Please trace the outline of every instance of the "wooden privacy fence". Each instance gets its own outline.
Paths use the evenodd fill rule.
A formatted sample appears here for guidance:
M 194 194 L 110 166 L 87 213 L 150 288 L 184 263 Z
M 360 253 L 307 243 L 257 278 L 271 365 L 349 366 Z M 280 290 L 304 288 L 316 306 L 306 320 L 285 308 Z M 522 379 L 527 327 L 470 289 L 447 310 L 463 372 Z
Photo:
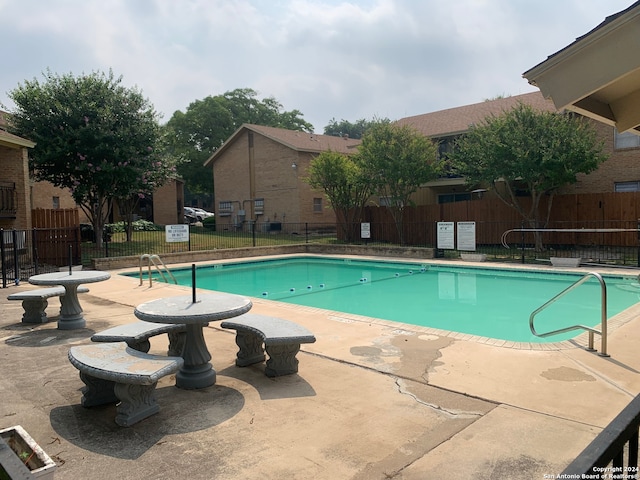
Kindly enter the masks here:
M 618 193 L 555 195 L 553 200 L 550 218 L 546 228 L 553 229 L 625 229 L 634 231 L 620 232 L 545 232 L 543 238 L 544 244 L 557 245 L 596 245 L 637 246 L 639 241 L 637 227 L 640 216 L 640 192 Z M 405 243 L 416 245 L 436 245 L 436 234 L 435 223 L 440 222 L 452 222 L 473 221 L 477 223 L 476 240 L 477 244 L 499 245 L 503 234 L 506 230 L 533 227 L 525 223 L 517 211 L 497 198 L 485 196 L 484 198 L 452 203 L 406 207 L 404 214 L 404 231 Z M 364 221 L 371 223 L 372 237 L 395 243 L 399 242 L 398 234 L 392 229 L 381 227 L 393 223 L 393 218 L 386 207 L 372 207 L 365 207 Z M 549 196 L 541 200 L 540 212 L 546 216 Z M 520 233 L 506 239 L 512 243 L 520 243 L 523 239 Z M 524 242 L 529 244 L 534 243 L 533 233 L 524 233 Z M 531 204 L 529 198 L 521 197 L 523 208 L 527 211 Z M 379 233 L 376 228 L 382 229 Z
M 32 209 L 33 240 L 39 263 L 60 266 L 68 266 L 71 253 L 71 261 L 76 265 L 81 263 L 81 249 L 79 213 L 78 209 Z

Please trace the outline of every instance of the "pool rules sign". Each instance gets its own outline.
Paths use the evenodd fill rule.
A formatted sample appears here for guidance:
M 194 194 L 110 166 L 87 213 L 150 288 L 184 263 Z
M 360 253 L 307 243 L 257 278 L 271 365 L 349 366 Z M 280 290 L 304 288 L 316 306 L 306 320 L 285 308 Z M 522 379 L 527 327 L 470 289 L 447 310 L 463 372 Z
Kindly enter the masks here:
M 476 251 L 476 222 L 458 222 L 454 224 L 454 222 L 437 222 L 437 249 L 455 249 L 457 239 L 457 249 L 463 251 Z
M 183 224 L 178 224 L 176 225 L 166 225 L 165 228 L 166 238 L 166 242 L 185 242 L 189 241 L 189 225 Z
M 454 249 L 454 222 L 437 222 L 437 249 Z
M 457 222 L 457 249 L 461 251 L 476 251 L 476 222 Z

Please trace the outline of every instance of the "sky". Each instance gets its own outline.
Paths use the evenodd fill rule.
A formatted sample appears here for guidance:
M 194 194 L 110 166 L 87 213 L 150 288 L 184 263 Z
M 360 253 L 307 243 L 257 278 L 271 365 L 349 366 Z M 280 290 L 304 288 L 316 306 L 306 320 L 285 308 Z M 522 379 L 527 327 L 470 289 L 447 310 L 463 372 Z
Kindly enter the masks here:
M 111 70 L 124 86 L 139 89 L 166 123 L 177 109 L 186 113 L 189 103 L 239 88 L 252 88 L 260 98 L 274 97 L 286 111 L 298 110 L 319 134 L 330 121 L 388 118 L 392 120 L 480 102 L 499 96 L 517 95 L 538 90 L 527 83 L 522 74 L 597 26 L 608 16 L 631 6 L 632 0 L 145 0 L 0 0 L 0 44 L 2 48 L 0 75 L 0 108 L 11 111 L 15 107 L 7 94 L 26 80 L 44 80 L 43 73 L 80 75 Z

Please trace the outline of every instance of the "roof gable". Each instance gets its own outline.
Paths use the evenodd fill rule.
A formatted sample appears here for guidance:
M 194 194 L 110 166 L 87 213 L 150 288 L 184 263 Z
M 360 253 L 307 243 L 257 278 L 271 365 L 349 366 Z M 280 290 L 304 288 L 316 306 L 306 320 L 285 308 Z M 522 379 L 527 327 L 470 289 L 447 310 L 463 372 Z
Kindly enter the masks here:
M 31 148 L 35 147 L 35 143 L 29 140 L 10 133 L 7 130 L 8 124 L 6 114 L 6 112 L 0 110 L 0 145 L 6 146 L 11 148 L 15 148 L 26 147 Z
M 9 133 L 1 129 L 0 130 L 0 145 L 6 146 L 12 148 L 19 148 L 24 147 L 31 148 L 35 147 L 35 143 L 31 141 L 15 135 Z
M 640 58 L 636 52 L 640 39 L 640 1 L 636 1 L 633 5 L 622 11 L 608 17 L 596 27 L 561 50 L 551 55 L 544 61 L 522 74 L 530 84 L 539 88 L 545 97 L 550 98 L 559 109 L 568 109 L 615 127 L 621 132 L 631 131 L 637 134 L 640 128 Z
M 319 153 L 323 151 L 330 150 L 342 153 L 351 153 L 355 147 L 362 142 L 357 139 L 351 139 L 347 137 L 341 137 L 326 135 L 320 135 L 313 133 L 283 129 L 279 128 L 246 124 L 245 127 L 297 151 L 315 152 Z
M 223 145 L 216 150 L 205 162 L 203 166 L 208 166 L 213 162 L 246 130 L 259 134 L 296 151 L 303 152 L 319 153 L 330 150 L 341 153 L 348 154 L 354 152 L 356 147 L 362 142 L 357 139 L 351 139 L 347 137 L 339 137 L 327 135 L 321 135 L 299 131 L 249 124 L 244 124 L 225 141 Z
M 482 102 L 420 115 L 403 118 L 396 122 L 401 125 L 409 125 L 428 137 L 433 138 L 455 135 L 468 131 L 471 125 L 480 123 L 487 117 L 493 115 L 500 115 L 522 103 L 543 111 L 556 111 L 555 107 L 551 101 L 545 99 L 540 92 L 536 91 L 531 93 L 492 100 Z

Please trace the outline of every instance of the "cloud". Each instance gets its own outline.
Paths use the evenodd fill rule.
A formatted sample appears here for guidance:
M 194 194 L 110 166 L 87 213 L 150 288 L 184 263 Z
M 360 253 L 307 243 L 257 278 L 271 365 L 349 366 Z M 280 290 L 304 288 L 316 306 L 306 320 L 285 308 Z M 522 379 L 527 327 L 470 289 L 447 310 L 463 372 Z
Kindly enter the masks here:
M 6 93 L 23 81 L 38 76 L 48 68 L 58 74 L 113 70 L 129 86 L 138 86 L 167 121 L 176 109 L 184 111 L 192 101 L 238 88 L 253 88 L 263 97 L 273 96 L 288 110 L 299 109 L 320 133 L 331 118 L 351 120 L 379 116 L 394 119 L 477 102 L 498 95 L 518 94 L 533 91 L 520 74 L 598 25 L 605 17 L 629 6 L 628 1 L 572 0 L 531 2 L 524 0 L 423 0 L 322 0 L 252 0 L 164 0 L 95 2 L 79 0 L 0 0 L 0 18 L 9 19 L 0 31 L 0 41 L 4 47 L 3 67 L 0 71 L 0 103 L 12 108 Z

